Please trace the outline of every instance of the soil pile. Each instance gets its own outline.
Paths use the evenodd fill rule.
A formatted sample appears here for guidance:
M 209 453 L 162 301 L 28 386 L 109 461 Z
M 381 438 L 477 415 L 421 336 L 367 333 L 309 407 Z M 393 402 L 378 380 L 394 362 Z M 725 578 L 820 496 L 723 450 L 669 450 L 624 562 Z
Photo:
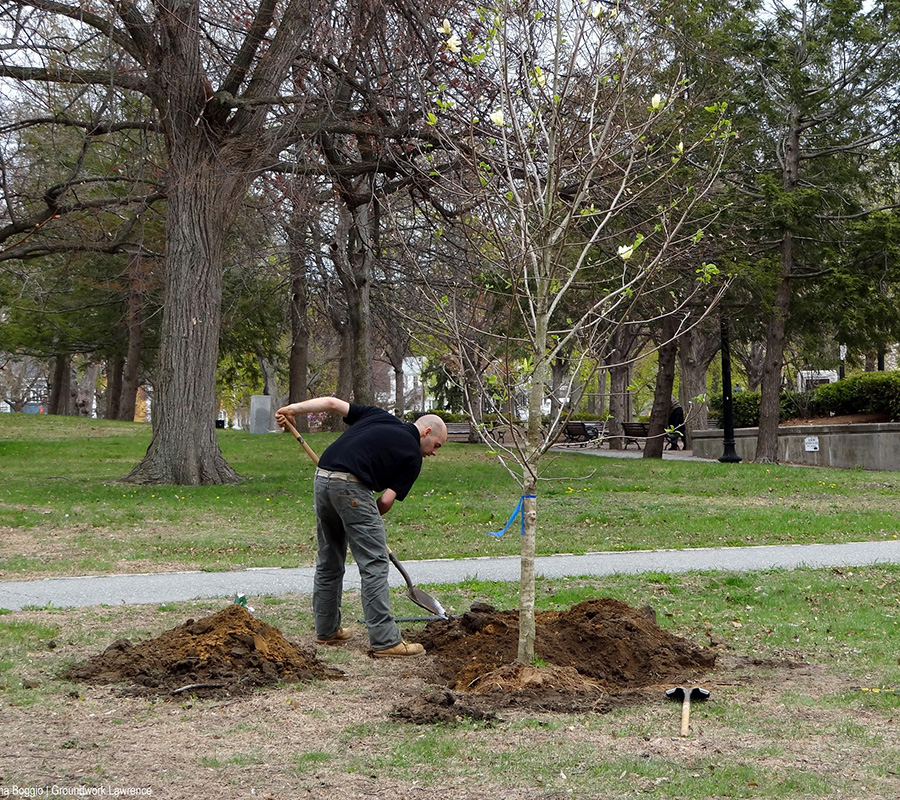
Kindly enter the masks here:
M 135 685 L 137 693 L 184 692 L 203 697 L 238 694 L 251 688 L 284 682 L 345 677 L 344 673 L 318 661 L 313 651 L 306 650 L 286 640 L 279 630 L 258 619 L 242 606 L 230 605 L 221 611 L 196 621 L 192 619 L 154 639 L 133 643 L 127 639 L 118 640 L 101 653 L 68 668 L 62 676 L 71 680 L 101 684 L 122 682 Z
M 561 612 L 536 612 L 535 657 L 553 668 L 541 671 L 515 664 L 518 647 L 518 611 L 497 611 L 483 604 L 474 604 L 471 611 L 450 620 L 429 622 L 422 632 L 409 638 L 422 643 L 433 659 L 440 678 L 450 689 L 467 692 L 551 688 L 555 690 L 587 691 L 597 687 L 605 691 L 630 689 L 657 684 L 681 682 L 715 667 L 716 653 L 708 648 L 700 647 L 659 627 L 651 608 L 639 610 L 613 599 L 603 598 L 583 602 Z

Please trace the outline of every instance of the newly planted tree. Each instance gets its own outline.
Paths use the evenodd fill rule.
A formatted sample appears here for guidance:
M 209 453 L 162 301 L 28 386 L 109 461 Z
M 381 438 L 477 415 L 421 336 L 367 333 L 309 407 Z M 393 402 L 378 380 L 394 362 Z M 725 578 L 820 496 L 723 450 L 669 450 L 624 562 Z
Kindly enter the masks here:
M 524 521 L 521 564 L 519 658 L 529 662 L 534 656 L 534 558 L 537 529 L 537 494 L 543 456 L 556 440 L 569 409 L 562 405 L 544 424 L 542 417 L 554 362 L 561 354 L 572 361 L 569 383 L 560 394 L 570 394 L 582 359 L 600 360 L 639 304 L 659 319 L 692 299 L 689 291 L 672 306 L 672 280 L 665 270 L 674 259 L 684 260 L 701 235 L 697 211 L 713 185 L 729 134 L 721 106 L 711 106 L 697 115 L 687 115 L 685 84 L 677 71 L 661 71 L 673 59 L 656 3 L 615 8 L 569 0 L 535 0 L 523 3 L 501 3 L 479 8 L 471 21 L 446 21 L 442 27 L 448 50 L 458 55 L 460 79 L 438 94 L 429 119 L 447 149 L 422 153 L 443 179 L 446 207 L 481 267 L 453 290 L 433 295 L 435 312 L 455 337 L 452 345 L 458 358 L 481 382 L 479 397 L 494 399 L 494 411 L 514 430 L 519 420 L 508 412 L 520 396 L 524 406 L 524 435 L 494 442 L 520 483 Z M 471 298 L 489 295 L 506 297 L 507 315 L 485 329 L 471 325 Z M 698 260 L 692 270 L 696 287 L 704 286 L 716 269 Z M 487 351 L 493 360 L 488 370 L 480 362 Z M 649 303 L 651 293 L 670 301 Z M 456 169 L 451 181 L 445 167 Z

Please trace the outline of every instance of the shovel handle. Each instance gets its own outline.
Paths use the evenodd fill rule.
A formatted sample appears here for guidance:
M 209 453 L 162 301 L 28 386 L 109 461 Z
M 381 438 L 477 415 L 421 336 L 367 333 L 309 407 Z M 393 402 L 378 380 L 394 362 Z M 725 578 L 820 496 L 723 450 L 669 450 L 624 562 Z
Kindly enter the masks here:
M 284 427 L 287 428 L 300 444 L 313 462 L 318 466 L 319 460 L 318 456 L 306 442 L 293 424 L 289 420 L 285 419 L 284 422 Z
M 404 579 L 410 591 L 414 588 L 412 581 L 408 573 L 400 561 L 396 557 L 388 547 L 388 552 L 390 560 L 400 573 Z

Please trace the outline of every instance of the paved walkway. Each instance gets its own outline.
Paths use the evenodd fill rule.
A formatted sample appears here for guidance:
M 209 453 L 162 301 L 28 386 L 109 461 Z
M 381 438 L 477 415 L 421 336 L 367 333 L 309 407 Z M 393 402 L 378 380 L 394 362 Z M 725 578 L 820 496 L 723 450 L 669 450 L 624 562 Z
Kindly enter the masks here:
M 251 599 L 263 595 L 312 593 L 313 568 L 281 569 L 262 568 L 230 572 L 195 572 L 62 578 L 0 582 L 0 608 L 19 610 L 26 606 L 80 607 L 107 605 L 160 603 L 245 594 Z M 900 539 L 876 542 L 826 544 L 592 553 L 585 555 L 556 555 L 537 559 L 536 568 L 539 575 L 551 578 L 570 576 L 597 576 L 651 572 L 676 573 L 695 571 L 747 571 L 777 568 L 787 569 L 803 567 L 859 567 L 876 564 L 900 564 Z M 519 557 L 411 561 L 403 562 L 416 584 L 456 584 L 471 578 L 495 581 L 516 581 L 519 577 Z M 359 588 L 359 574 L 354 565 L 349 563 L 345 581 L 345 588 Z M 405 585 L 396 570 L 391 571 L 391 583 L 395 586 Z

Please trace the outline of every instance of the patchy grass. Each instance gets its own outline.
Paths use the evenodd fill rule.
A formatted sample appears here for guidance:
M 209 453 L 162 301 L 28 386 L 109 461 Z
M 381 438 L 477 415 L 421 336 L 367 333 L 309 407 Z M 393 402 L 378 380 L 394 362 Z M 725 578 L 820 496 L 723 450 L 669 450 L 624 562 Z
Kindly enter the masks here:
M 650 687 L 630 705 L 615 706 L 606 713 L 560 714 L 510 711 L 492 725 L 462 718 L 452 725 L 414 726 L 390 719 L 391 706 L 428 687 L 415 681 L 415 664 L 388 664 L 365 657 L 364 648 L 319 648 L 318 655 L 347 671 L 348 680 L 269 689 L 244 698 L 220 701 L 133 698 L 123 687 L 89 687 L 58 679 L 61 666 L 97 653 L 119 638 L 144 639 L 221 607 L 221 601 L 84 609 L 32 609 L 0 616 L 0 703 L 6 724 L 4 786 L 97 785 L 117 779 L 119 785 L 153 787 L 154 796 L 232 796 L 233 786 L 276 798 L 337 796 L 354 800 L 412 790 L 445 800 L 455 797 L 557 798 L 702 797 L 894 800 L 900 792 L 900 663 L 900 568 L 879 566 L 860 569 L 637 576 L 537 581 L 541 609 L 563 608 L 598 595 L 618 598 L 636 607 L 652 605 L 663 628 L 720 650 L 720 668 L 708 676 L 711 700 L 694 708 L 691 737 L 678 738 L 679 708 L 663 698 L 663 687 Z M 311 605 L 306 596 L 252 598 L 257 615 L 303 646 L 312 644 Z M 427 587 L 460 610 L 477 600 L 508 608 L 517 594 L 516 584 L 470 581 L 458 587 Z M 344 612 L 351 625 L 360 613 L 358 593 L 349 593 Z

